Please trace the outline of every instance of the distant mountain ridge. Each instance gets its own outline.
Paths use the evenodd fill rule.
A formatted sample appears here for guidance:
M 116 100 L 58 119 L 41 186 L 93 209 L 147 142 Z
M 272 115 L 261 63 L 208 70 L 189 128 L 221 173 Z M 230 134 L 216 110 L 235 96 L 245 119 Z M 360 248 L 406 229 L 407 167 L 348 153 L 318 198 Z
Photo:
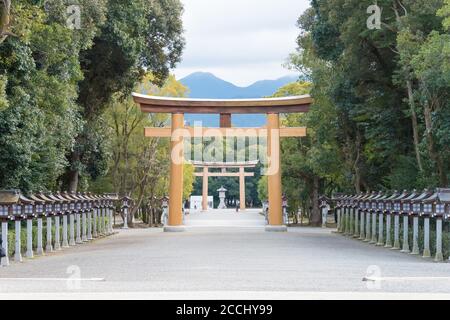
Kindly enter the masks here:
M 273 95 L 279 88 L 289 83 L 297 81 L 300 78 L 296 76 L 288 76 L 273 80 L 264 80 L 258 81 L 247 87 L 240 87 L 217 77 L 214 74 L 205 72 L 195 72 L 181 79 L 180 82 L 184 85 L 189 88 L 189 98 L 219 99 L 234 99 L 261 98 Z M 232 121 L 234 126 L 245 127 L 256 127 L 266 125 L 266 115 L 235 115 Z M 191 123 L 195 121 L 202 121 L 204 126 L 217 127 L 219 123 L 219 115 L 186 115 L 186 120 Z
M 299 78 L 295 76 L 288 76 L 273 80 L 264 80 L 258 81 L 251 85 L 246 87 L 240 87 L 217 77 L 214 74 L 205 72 L 196 72 L 180 80 L 181 83 L 189 88 L 189 97 L 194 98 L 228 99 L 251 98 L 260 98 L 265 96 L 269 96 L 276 92 L 279 88 L 289 83 L 296 81 Z

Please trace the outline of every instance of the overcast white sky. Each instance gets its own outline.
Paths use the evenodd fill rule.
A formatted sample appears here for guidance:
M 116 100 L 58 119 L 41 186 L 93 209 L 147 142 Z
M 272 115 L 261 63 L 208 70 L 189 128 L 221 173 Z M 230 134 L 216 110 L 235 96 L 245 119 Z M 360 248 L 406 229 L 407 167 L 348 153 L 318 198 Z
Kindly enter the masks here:
M 282 66 L 289 54 L 295 50 L 296 46 L 295 40 L 299 33 L 296 23 L 297 19 L 309 6 L 309 0 L 182 0 L 185 10 L 183 19 L 187 44 L 184 52 L 183 59 L 174 72 L 178 79 L 197 71 L 211 72 L 223 79 L 242 86 L 248 85 L 256 81 L 266 79 L 275 79 L 293 73 Z

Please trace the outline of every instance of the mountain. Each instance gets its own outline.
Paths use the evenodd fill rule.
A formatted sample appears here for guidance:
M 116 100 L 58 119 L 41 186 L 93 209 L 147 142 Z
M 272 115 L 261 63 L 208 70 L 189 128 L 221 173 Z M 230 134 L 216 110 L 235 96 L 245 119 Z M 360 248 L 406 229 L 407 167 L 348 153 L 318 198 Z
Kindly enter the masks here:
M 289 83 L 296 81 L 298 77 L 292 76 L 288 76 L 273 80 L 263 80 L 246 87 L 240 87 L 217 77 L 211 73 L 200 72 L 196 72 L 180 80 L 182 84 L 189 88 L 189 98 L 230 99 L 261 98 L 272 95 L 281 87 Z M 232 121 L 234 126 L 245 127 L 253 127 L 265 125 L 266 121 L 265 115 L 234 115 Z M 204 126 L 213 127 L 217 127 L 219 123 L 219 115 L 186 115 L 186 120 L 192 124 L 195 121 L 202 121 Z
M 281 87 L 289 83 L 297 81 L 299 77 L 291 76 L 287 76 L 274 80 L 265 80 L 259 81 L 243 89 L 244 93 L 243 95 L 247 98 L 258 98 L 272 95 Z
M 221 79 L 210 73 L 196 72 L 180 80 L 182 84 L 189 88 L 189 97 L 194 98 L 228 99 L 233 98 L 238 94 L 240 88 L 231 83 Z

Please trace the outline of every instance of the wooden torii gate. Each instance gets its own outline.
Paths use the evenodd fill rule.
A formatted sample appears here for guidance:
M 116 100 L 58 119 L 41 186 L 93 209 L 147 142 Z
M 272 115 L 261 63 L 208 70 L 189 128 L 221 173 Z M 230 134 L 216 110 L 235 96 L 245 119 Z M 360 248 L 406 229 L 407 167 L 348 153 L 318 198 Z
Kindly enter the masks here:
M 164 230 L 168 232 L 177 232 L 184 231 L 182 211 L 183 177 L 183 143 L 185 137 L 197 138 L 202 137 L 222 137 L 263 136 L 267 137 L 269 167 L 268 174 L 269 218 L 269 224 L 266 228 L 267 231 L 288 231 L 283 222 L 282 205 L 282 194 L 280 156 L 280 137 L 301 137 L 306 136 L 306 128 L 280 128 L 279 113 L 303 113 L 308 112 L 313 100 L 309 95 L 283 98 L 255 99 L 227 100 L 193 99 L 158 97 L 133 93 L 134 101 L 139 104 L 142 112 L 151 113 L 170 113 L 172 118 L 172 128 L 145 128 L 145 137 L 166 137 L 171 138 L 171 159 L 169 201 L 169 221 Z M 231 114 L 267 114 L 267 128 L 231 128 Z M 184 126 L 184 117 L 185 113 L 198 114 L 220 114 L 220 128 L 193 128 Z
M 202 193 L 202 210 L 204 211 L 208 210 L 208 177 L 239 177 L 240 195 L 239 202 L 241 210 L 245 210 L 246 206 L 245 185 L 245 177 L 254 177 L 254 172 L 245 172 L 245 168 L 255 168 L 259 161 L 237 162 L 223 162 L 219 163 L 215 162 L 203 162 L 193 161 L 192 163 L 195 168 L 201 168 L 203 172 L 196 172 L 194 176 L 203 178 Z M 209 169 L 221 169 L 221 172 L 210 172 Z M 230 172 L 226 169 L 239 169 L 239 172 Z

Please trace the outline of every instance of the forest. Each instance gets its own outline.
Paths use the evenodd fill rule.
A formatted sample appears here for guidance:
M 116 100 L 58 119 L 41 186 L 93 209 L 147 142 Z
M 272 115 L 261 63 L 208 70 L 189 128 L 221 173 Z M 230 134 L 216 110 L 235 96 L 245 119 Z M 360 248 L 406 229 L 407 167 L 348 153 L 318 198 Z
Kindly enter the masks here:
M 151 94 L 183 95 L 186 89 L 168 75 L 180 59 L 185 42 L 181 17 L 184 8 L 178 0 L 160 0 L 156 1 L 80 0 L 74 8 L 65 0 L 16 0 L 3 2 L 1 9 L 0 80 L 0 189 L 19 189 L 26 192 L 65 190 L 74 191 L 100 190 L 125 194 L 142 192 L 142 185 L 150 183 L 149 179 L 159 173 L 160 157 L 165 144 L 158 141 L 142 141 L 136 131 L 145 125 L 163 123 L 166 119 L 155 117 L 145 118 L 129 99 L 133 90 L 145 90 Z M 145 158 L 150 159 L 144 163 L 135 160 Z M 158 179 L 165 180 L 164 175 L 158 175 Z
M 300 207 L 312 215 L 312 222 L 316 224 L 320 221 L 317 198 L 321 193 L 331 196 L 334 192 L 357 193 L 362 191 L 415 189 L 449 187 L 450 159 L 450 0 L 380 0 L 375 3 L 382 9 L 378 28 L 367 28 L 372 16 L 366 11 L 373 1 L 347 0 L 311 0 L 311 8 L 298 18 L 299 31 L 297 52 L 291 54 L 287 65 L 298 70 L 307 77 L 308 81 L 286 86 L 278 91 L 276 96 L 310 93 L 316 101 L 308 115 L 288 115 L 284 121 L 289 125 L 304 125 L 308 127 L 308 137 L 303 139 L 291 139 L 283 142 L 283 182 L 293 211 Z

